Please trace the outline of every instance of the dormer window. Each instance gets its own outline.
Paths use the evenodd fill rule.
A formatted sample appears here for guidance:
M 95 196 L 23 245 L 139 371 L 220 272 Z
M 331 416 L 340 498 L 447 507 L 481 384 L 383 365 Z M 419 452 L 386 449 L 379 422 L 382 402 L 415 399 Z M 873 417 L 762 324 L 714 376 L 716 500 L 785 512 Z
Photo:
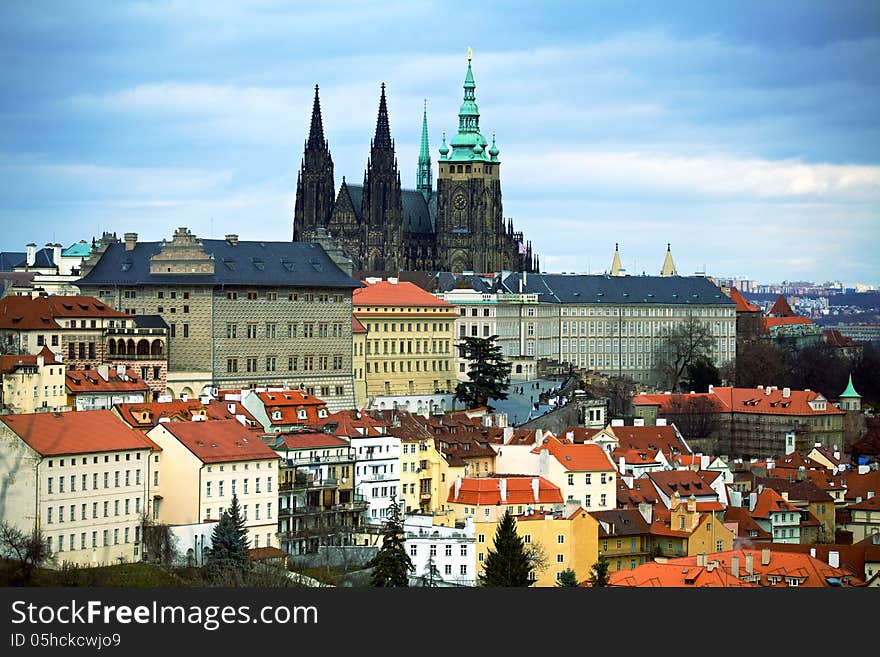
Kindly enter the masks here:
M 318 412 L 318 417 L 321 418 L 325 418 L 329 415 L 326 409 L 319 409 Z
M 282 418 L 282 414 L 280 410 L 274 410 L 272 414 L 272 419 L 275 420 L 281 420 Z
M 307 418 L 307 411 L 304 409 L 299 409 L 297 412 L 297 418 L 301 420 L 306 420 Z

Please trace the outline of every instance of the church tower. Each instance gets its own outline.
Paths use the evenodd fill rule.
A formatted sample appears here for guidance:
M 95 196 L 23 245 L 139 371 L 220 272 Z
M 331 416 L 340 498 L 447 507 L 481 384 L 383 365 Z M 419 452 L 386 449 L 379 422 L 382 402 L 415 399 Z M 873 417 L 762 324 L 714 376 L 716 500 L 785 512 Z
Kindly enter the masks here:
M 380 101 L 375 134 L 371 144 L 370 157 L 365 171 L 361 212 L 364 226 L 363 255 L 361 259 L 362 268 L 368 270 L 393 270 L 401 268 L 399 257 L 402 251 L 403 215 L 401 185 L 393 141 L 391 137 L 384 83 L 382 83 Z
M 661 277 L 667 277 L 678 276 L 677 270 L 674 263 L 671 252 L 671 245 L 667 243 L 667 250 L 662 268 L 660 274 Z
M 417 182 L 416 189 L 421 192 L 427 203 L 432 195 L 433 180 L 428 136 L 427 115 L 426 101 L 423 116 L 420 149 L 418 159 Z
M 444 133 L 438 166 L 436 231 L 438 261 L 453 271 L 471 270 L 486 272 L 515 268 L 517 263 L 522 260 L 521 255 L 506 230 L 502 209 L 499 151 L 493 140 L 491 147 L 481 133 L 479 124 L 480 114 L 475 99 L 475 83 L 471 65 L 472 56 L 469 50 L 467 69 L 463 87 L 464 95 L 460 108 L 458 131 L 447 147 Z
M 293 241 L 308 241 L 313 231 L 319 227 L 327 228 L 333 207 L 335 195 L 333 165 L 328 143 L 324 136 L 322 122 L 318 86 L 316 84 L 309 135 L 304 147 L 304 153 L 297 181 L 293 228 Z

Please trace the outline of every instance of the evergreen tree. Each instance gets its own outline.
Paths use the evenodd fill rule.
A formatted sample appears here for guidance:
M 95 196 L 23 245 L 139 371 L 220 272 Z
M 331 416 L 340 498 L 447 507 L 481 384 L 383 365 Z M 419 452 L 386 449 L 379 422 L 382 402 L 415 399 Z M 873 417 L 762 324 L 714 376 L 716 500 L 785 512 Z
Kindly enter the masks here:
M 609 579 L 609 562 L 605 556 L 600 553 L 598 559 L 592 566 L 588 580 L 591 586 L 596 587 L 607 587 Z
M 468 380 L 458 384 L 455 391 L 455 399 L 462 401 L 469 408 L 485 406 L 492 410 L 488 400 L 503 400 L 508 398 L 509 376 L 512 365 L 504 359 L 501 347 L 496 342 L 497 334 L 486 338 L 468 337 L 456 345 L 461 352 L 461 356 L 469 361 Z
M 559 574 L 557 584 L 558 587 L 577 587 L 578 585 L 576 574 L 574 570 L 570 568 L 567 568 Z
M 482 586 L 491 587 L 524 587 L 531 586 L 534 582 L 529 578 L 535 567 L 525 549 L 522 538 L 517 534 L 514 517 L 507 511 L 498 526 L 494 539 L 494 549 L 488 549 L 483 572 L 480 576 L 480 582 Z
M 404 545 L 404 532 L 400 514 L 400 508 L 396 501 L 393 497 L 384 528 L 382 546 L 373 558 L 367 565 L 372 568 L 371 584 L 375 587 L 409 587 L 409 573 L 415 569 Z
M 234 495 L 229 509 L 223 512 L 219 521 L 212 532 L 212 546 L 208 553 L 206 564 L 209 573 L 215 576 L 223 574 L 239 573 L 243 574 L 249 564 L 249 541 L 237 497 Z

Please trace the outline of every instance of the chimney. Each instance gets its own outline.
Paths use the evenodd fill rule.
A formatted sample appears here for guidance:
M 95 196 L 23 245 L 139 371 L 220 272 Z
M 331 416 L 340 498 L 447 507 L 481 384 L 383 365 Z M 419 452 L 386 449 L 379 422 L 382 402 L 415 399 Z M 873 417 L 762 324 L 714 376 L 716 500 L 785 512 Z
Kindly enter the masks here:
M 836 460 L 840 460 L 841 456 L 839 451 L 835 451 L 834 450 L 833 455 Z
M 840 555 L 839 551 L 829 551 L 828 556 L 828 562 L 831 567 L 838 568 L 840 567 L 840 558 L 839 560 Z
M 735 555 L 731 557 L 731 565 L 730 572 L 733 577 L 739 578 L 740 574 L 739 568 L 740 570 L 739 557 Z
M 791 396 L 791 389 L 788 387 L 784 387 L 782 393 L 783 398 L 790 398 Z
M 637 427 L 641 427 L 645 426 L 644 419 L 645 418 L 634 418 L 633 422 L 633 426 Z
M 391 284 L 393 285 L 397 285 L 398 283 L 398 278 L 396 277 L 388 277 L 387 281 Z
M 707 557 L 706 553 L 698 553 L 697 556 L 697 566 L 705 567 L 707 564 Z
M 508 426 L 503 428 L 503 441 L 505 444 L 513 437 L 514 431 L 513 427 Z
M 97 368 L 98 375 L 106 381 L 110 380 L 109 379 L 109 366 L 105 364 L 100 364 Z
M 626 470 L 625 465 L 625 459 L 622 455 L 619 459 L 618 470 L 620 474 L 625 474 Z
M 506 503 L 507 499 L 507 483 L 506 478 L 500 478 L 498 482 L 498 487 L 500 491 L 500 499 L 502 503 Z
M 870 469 L 869 465 L 865 464 L 862 464 L 857 466 L 857 472 L 859 475 L 863 475 L 868 473 Z
M 125 251 L 130 251 L 134 249 L 138 238 L 138 234 L 133 232 L 129 232 L 124 234 Z
M 810 550 L 810 556 L 814 558 L 816 557 L 816 549 L 815 547 L 811 547 Z
M 539 478 L 536 477 L 531 479 L 531 485 L 534 497 L 535 502 L 539 502 Z
M 34 266 L 35 262 L 35 254 L 36 244 L 32 243 L 26 244 L 26 263 L 28 267 Z
M 622 419 L 612 419 L 611 422 L 611 426 L 614 427 L 623 427 L 624 425 L 624 420 Z
M 227 405 L 227 409 L 230 414 L 235 414 L 235 411 L 236 407 L 234 403 L 228 403 Z
M 226 234 L 225 239 L 231 246 L 235 246 L 237 244 L 238 240 L 238 235 L 236 234 Z
M 656 421 L 655 426 L 659 427 L 663 426 L 667 426 L 667 419 L 665 418 L 657 418 Z
M 745 568 L 746 574 L 750 576 L 754 574 L 753 563 L 753 553 L 749 552 L 745 554 Z
M 749 513 L 753 512 L 755 508 L 757 499 L 757 492 L 753 491 L 749 493 Z
M 38 368 L 42 368 L 44 366 L 45 360 L 43 355 L 42 354 L 38 354 L 36 359 L 36 363 Z
M 188 400 L 188 394 L 186 393 L 181 393 L 180 396 L 180 400 L 184 402 L 187 402 Z
M 457 475 L 454 484 L 454 498 L 456 501 L 459 497 L 459 494 L 462 483 L 461 476 Z
M 116 373 L 119 378 L 123 378 L 126 374 L 126 366 L 123 364 L 121 364 L 116 366 Z
M 53 254 L 53 263 L 58 267 L 62 266 L 61 265 L 62 245 L 59 243 L 55 243 L 51 245 Z
M 548 474 L 548 470 L 549 452 L 547 449 L 541 449 L 539 452 L 539 474 L 543 476 Z
M 708 389 L 708 394 L 713 394 L 714 390 L 714 388 L 713 384 L 709 384 Z
M 644 502 L 640 502 L 638 506 L 638 510 L 648 524 L 650 525 L 652 521 L 653 513 L 653 507 L 650 503 Z
M 765 548 L 761 550 L 761 565 L 766 566 L 770 564 L 771 552 L 769 548 Z

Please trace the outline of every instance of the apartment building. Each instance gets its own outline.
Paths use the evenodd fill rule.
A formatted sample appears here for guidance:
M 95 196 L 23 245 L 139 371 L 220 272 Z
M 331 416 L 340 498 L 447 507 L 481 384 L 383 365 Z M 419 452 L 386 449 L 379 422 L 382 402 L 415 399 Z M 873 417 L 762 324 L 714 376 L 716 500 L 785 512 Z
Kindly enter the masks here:
M 0 492 L 0 516 L 22 531 L 40 530 L 46 539 L 57 567 L 67 562 L 79 565 L 106 565 L 141 559 L 141 514 L 147 512 L 151 493 L 152 457 L 157 447 L 106 409 L 94 411 L 6 415 L 0 416 L 0 450 L 6 458 L 0 459 L 0 478 L 5 484 Z
M 0 410 L 13 413 L 27 413 L 69 410 L 65 386 L 64 365 L 60 362 L 55 360 L 55 356 L 49 348 L 44 346 L 37 355 L 0 355 Z

